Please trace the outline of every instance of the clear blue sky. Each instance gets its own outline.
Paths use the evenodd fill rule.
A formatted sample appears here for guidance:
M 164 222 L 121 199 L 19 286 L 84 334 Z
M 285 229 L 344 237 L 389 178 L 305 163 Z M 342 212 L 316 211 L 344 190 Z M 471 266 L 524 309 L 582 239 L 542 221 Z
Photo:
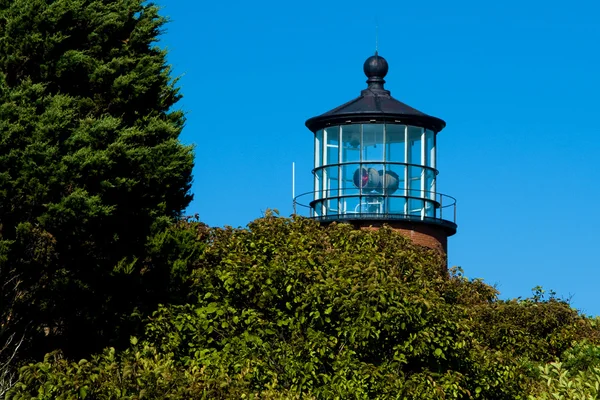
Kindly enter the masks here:
M 462 266 L 469 278 L 479 277 L 499 288 L 503 298 L 527 297 L 537 284 L 572 299 L 572 304 L 587 314 L 600 315 L 600 207 L 600 129 L 598 123 L 600 115 L 600 2 L 593 0 L 556 1 L 510 0 L 502 2 L 462 1 L 387 1 L 219 2 L 173 1 L 159 0 L 165 14 L 172 19 L 162 40 L 184 95 L 180 105 L 188 114 L 182 141 L 195 144 L 194 199 L 187 212 L 214 226 L 244 226 L 268 208 L 278 208 L 283 216 L 291 215 L 291 163 L 296 162 L 298 192 L 312 190 L 313 134 L 303 125 L 306 119 L 327 111 L 355 97 L 366 85 L 361 65 L 375 48 L 375 25 L 379 24 L 379 52 L 390 64 L 386 87 L 395 98 L 448 123 L 438 137 L 438 191 L 458 198 L 458 233 L 449 239 L 449 264 Z

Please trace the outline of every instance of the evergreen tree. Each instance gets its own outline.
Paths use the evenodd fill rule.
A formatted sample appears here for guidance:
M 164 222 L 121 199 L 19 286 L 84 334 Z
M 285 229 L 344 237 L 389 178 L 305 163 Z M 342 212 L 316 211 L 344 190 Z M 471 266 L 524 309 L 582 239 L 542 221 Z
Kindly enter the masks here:
M 81 355 L 112 342 L 119 331 L 124 332 L 127 316 L 137 309 L 150 308 L 160 300 L 159 283 L 167 274 L 145 256 L 146 239 L 167 222 L 178 216 L 189 203 L 193 152 L 177 140 L 185 122 L 183 112 L 172 109 L 180 97 L 166 61 L 166 51 L 159 48 L 156 41 L 166 21 L 155 5 L 139 0 L 0 0 L 0 280 L 13 282 L 11 293 L 1 300 L 0 327 L 18 324 L 33 327 L 47 345 L 58 346 L 75 355 Z

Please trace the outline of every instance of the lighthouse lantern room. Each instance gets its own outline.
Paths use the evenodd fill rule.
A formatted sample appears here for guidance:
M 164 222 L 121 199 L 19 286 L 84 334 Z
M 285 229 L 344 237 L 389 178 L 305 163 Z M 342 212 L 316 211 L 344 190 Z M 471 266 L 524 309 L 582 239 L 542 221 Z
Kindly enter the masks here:
M 446 252 L 447 237 L 456 233 L 456 199 L 437 192 L 437 149 L 436 136 L 446 126 L 444 121 L 421 112 L 393 98 L 384 86 L 388 65 L 384 58 L 376 53 L 365 61 L 364 66 L 368 87 L 362 91 L 360 96 L 328 112 L 306 121 L 306 125 L 314 134 L 314 191 L 297 197 L 299 205 L 303 203 L 310 208 L 310 216 L 325 223 L 336 221 L 350 222 L 361 227 L 372 226 L 387 223 L 410 236 L 418 243 Z

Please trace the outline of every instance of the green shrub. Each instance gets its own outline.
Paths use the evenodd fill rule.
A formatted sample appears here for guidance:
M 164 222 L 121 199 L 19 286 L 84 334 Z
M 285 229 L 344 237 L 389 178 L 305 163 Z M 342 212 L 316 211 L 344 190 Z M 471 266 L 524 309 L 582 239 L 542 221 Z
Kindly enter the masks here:
M 8 398 L 79 398 L 82 386 L 90 398 L 192 398 L 470 399 L 522 399 L 542 393 L 539 366 L 562 350 L 571 348 L 572 339 L 588 337 L 593 346 L 597 337 L 595 323 L 572 310 L 565 302 L 541 298 L 509 302 L 497 300 L 497 291 L 479 280 L 468 280 L 459 270 L 445 271 L 444 260 L 438 253 L 416 246 L 387 226 L 375 231 L 362 231 L 343 224 L 320 225 L 306 218 L 281 219 L 270 214 L 249 224 L 248 229 L 212 228 L 191 220 L 182 221 L 150 240 L 152 259 L 170 267 L 173 302 L 161 305 L 145 322 L 145 334 L 124 352 L 108 350 L 88 361 L 72 362 L 52 355 L 43 362 L 22 367 L 19 382 Z
M 564 368 L 562 362 L 554 362 L 540 367 L 541 376 L 540 377 L 541 381 L 538 389 L 538 393 L 528 396 L 528 400 L 594 400 L 599 398 L 600 394 L 600 367 L 594 367 L 584 371 L 572 372 Z

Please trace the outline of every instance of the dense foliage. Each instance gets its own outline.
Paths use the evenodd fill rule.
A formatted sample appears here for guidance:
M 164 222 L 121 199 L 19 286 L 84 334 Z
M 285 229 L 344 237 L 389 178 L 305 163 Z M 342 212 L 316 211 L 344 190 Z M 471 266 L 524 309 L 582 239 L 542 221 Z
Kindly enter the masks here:
M 542 399 L 561 382 L 544 385 L 552 371 L 538 369 L 562 356 L 575 376 L 579 371 L 589 377 L 598 361 L 596 346 L 599 331 L 595 321 L 581 316 L 566 303 L 555 298 L 544 299 L 539 292 L 529 300 L 499 301 L 495 289 L 478 280 L 467 280 L 457 270 L 448 275 L 443 261 L 435 252 L 416 247 L 389 228 L 372 231 L 357 231 L 344 224 L 322 228 L 315 222 L 301 218 L 287 219 L 271 215 L 251 223 L 247 229 L 209 228 L 198 222 L 182 221 L 152 239 L 153 248 L 173 270 L 168 284 L 173 290 L 172 303 L 161 305 L 146 322 L 144 335 L 131 338 L 131 345 L 125 352 L 108 349 L 87 360 L 71 361 L 54 352 L 43 361 L 25 367 L 9 399 L 106 398 L 293 398 L 516 399 Z
M 167 273 L 147 261 L 147 238 L 162 229 L 186 207 L 192 197 L 189 193 L 193 153 L 177 139 L 185 121 L 182 112 L 172 110 L 179 96 L 165 61 L 165 52 L 154 45 L 165 21 L 158 13 L 157 7 L 139 0 L 0 0 L 0 279 L 1 283 L 0 343 L 5 343 L 11 335 L 28 335 L 31 355 L 60 346 L 70 355 L 82 355 L 116 342 L 132 330 L 127 318 L 134 310 L 151 311 L 161 299 L 162 282 Z

